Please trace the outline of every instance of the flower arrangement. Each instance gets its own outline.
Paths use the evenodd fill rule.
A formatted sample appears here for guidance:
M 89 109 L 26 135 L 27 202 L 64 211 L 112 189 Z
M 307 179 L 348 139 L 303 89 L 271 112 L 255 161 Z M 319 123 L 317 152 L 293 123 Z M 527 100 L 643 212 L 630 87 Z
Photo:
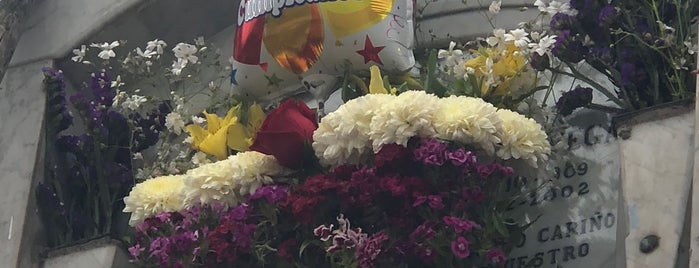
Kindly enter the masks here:
M 148 41 L 144 48 L 138 46 L 128 53 L 117 53 L 126 46 L 125 40 L 81 46 L 73 51 L 74 55 L 71 59 L 78 68 L 86 67 L 93 72 L 69 74 L 71 79 L 87 79 L 80 87 L 68 88 L 64 72 L 44 67 L 48 108 L 46 112 L 46 174 L 35 190 L 41 216 L 47 230 L 48 246 L 54 247 L 100 236 L 109 235 L 119 239 L 124 235 L 122 217 L 123 197 L 127 195 L 136 182 L 150 177 L 161 177 L 137 188 L 132 198 L 139 199 L 153 207 L 139 207 L 136 215 L 150 216 L 153 211 L 172 211 L 182 209 L 180 199 L 171 195 L 179 191 L 184 182 L 180 176 L 166 176 L 210 162 L 206 154 L 195 150 L 214 148 L 217 140 L 194 126 L 207 121 L 198 114 L 201 109 L 187 102 L 193 98 L 219 100 L 219 86 L 228 80 L 228 73 L 217 52 L 198 38 L 194 44 L 178 43 L 172 50 L 172 54 L 166 53 L 167 44 L 161 40 Z M 224 141 L 232 145 L 230 151 L 223 147 L 224 159 L 234 150 L 245 150 L 252 142 L 249 132 L 254 133 L 265 116 L 259 105 L 235 101 L 231 103 L 211 102 L 207 109 L 214 112 L 230 107 L 226 122 L 219 123 L 217 115 L 205 114 L 209 122 L 208 131 L 219 125 L 227 130 L 234 128 L 240 132 L 230 134 Z M 147 95 L 150 85 L 167 86 L 172 92 L 162 97 L 157 94 Z M 195 132 L 188 140 L 185 136 L 186 131 Z M 163 63 L 172 59 L 173 65 Z M 191 117 L 192 125 L 185 124 Z
M 393 96 L 384 88 L 381 94 L 371 94 L 351 100 L 316 123 L 315 115 L 301 102 L 289 99 L 268 114 L 250 148 L 271 154 L 267 155 L 254 151 L 238 153 L 224 160 L 200 166 L 176 177 L 184 186 L 173 199 L 148 200 L 138 197 L 147 186 L 148 180 L 135 186 L 125 201 L 137 231 L 130 251 L 135 261 L 146 266 L 174 267 L 193 264 L 207 266 L 235 265 L 244 267 L 266 265 L 283 267 L 292 265 L 352 267 L 371 267 L 391 264 L 409 266 L 437 265 L 450 267 L 499 265 L 504 263 L 505 253 L 520 237 L 523 226 L 504 215 L 504 207 L 511 197 L 502 194 L 503 179 L 514 174 L 511 164 L 522 161 L 534 165 L 545 159 L 550 151 L 546 135 L 534 121 L 509 110 L 498 109 L 478 98 L 456 96 L 441 98 L 423 91 L 408 91 Z M 170 209 L 162 204 L 171 200 L 180 200 L 180 209 Z
M 694 84 L 697 76 L 691 72 L 696 69 L 697 37 L 697 14 L 699 14 L 699 2 L 694 0 L 626 1 L 571 1 L 565 4 L 570 8 L 565 10 L 547 9 L 552 4 L 547 1 L 536 1 L 541 11 L 552 16 L 550 22 L 551 32 L 558 36 L 551 52 L 566 67 L 550 66 L 550 70 L 573 77 L 588 84 L 597 91 L 602 93 L 616 105 L 625 110 L 634 110 L 676 100 L 693 98 Z M 607 88 L 593 78 L 579 71 L 579 64 L 584 61 L 599 72 L 614 85 L 615 89 Z M 563 98 L 570 103 L 577 103 L 572 96 Z

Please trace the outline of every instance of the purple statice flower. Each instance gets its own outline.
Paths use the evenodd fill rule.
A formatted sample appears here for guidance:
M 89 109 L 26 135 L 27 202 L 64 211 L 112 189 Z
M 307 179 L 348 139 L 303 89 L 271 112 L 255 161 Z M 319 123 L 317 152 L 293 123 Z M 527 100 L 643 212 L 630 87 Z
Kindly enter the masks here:
M 571 30 L 577 27 L 577 21 L 575 17 L 564 13 L 555 13 L 557 14 L 553 15 L 549 24 L 550 28 L 555 31 Z M 560 38 L 559 36 L 557 39 Z
M 470 255 L 469 242 L 466 238 L 459 236 L 456 240 L 451 242 L 451 248 L 452 252 L 457 258 L 462 259 L 466 258 Z
M 621 80 L 620 82 L 622 87 L 624 87 L 643 84 L 642 83 L 644 79 L 644 74 L 638 66 L 633 63 L 629 62 L 623 62 L 620 66 L 619 71 L 621 76 Z
M 503 250 L 497 247 L 493 248 L 491 248 L 486 254 L 486 259 L 492 263 L 497 265 L 504 264 L 506 260 L 506 258 L 505 254 Z
M 111 107 L 114 98 L 116 94 L 115 90 L 112 89 L 111 85 L 111 81 L 108 75 L 104 72 L 92 73 L 91 79 L 90 88 L 93 94 L 94 99 L 93 100 L 96 106 L 100 106 Z
M 571 114 L 574 110 L 589 105 L 592 101 L 592 88 L 587 87 L 583 87 L 579 85 L 576 88 L 570 91 L 563 93 L 556 103 L 555 107 L 558 112 L 562 115 L 566 116 Z
M 476 164 L 477 160 L 475 155 L 471 151 L 467 151 L 461 147 L 456 150 L 447 152 L 446 155 L 446 159 L 451 161 L 454 166 L 461 167 L 471 167 Z
M 72 153 L 78 157 L 87 157 L 87 153 L 92 151 L 94 147 L 94 143 L 92 137 L 84 134 L 78 136 L 74 135 L 64 135 L 59 137 L 55 142 L 56 148 L 59 152 Z
M 107 182 L 111 185 L 117 185 L 122 186 L 131 185 L 133 182 L 133 177 L 132 172 L 130 168 L 120 163 L 112 162 L 103 162 L 101 166 L 105 176 Z
M 143 247 L 139 244 L 136 244 L 128 248 L 128 252 L 130 253 L 132 259 L 135 260 L 139 260 L 139 257 L 141 253 L 145 251 L 145 248 Z
M 388 235 L 384 231 L 380 231 L 365 239 L 358 244 L 355 251 L 355 256 L 358 261 L 358 268 L 370 268 L 374 267 L 373 263 L 381 252 L 382 250 L 382 243 L 388 240 Z
M 482 190 L 481 188 L 476 186 L 477 187 L 467 187 L 462 190 L 462 196 L 466 201 L 476 203 L 483 201 L 485 198 L 485 194 Z
M 530 66 L 534 69 L 538 71 L 544 71 L 549 68 L 550 68 L 550 59 L 548 55 L 549 54 L 539 55 L 539 54 L 535 52 L 530 54 Z M 560 14 L 562 13 L 557 13 Z
M 616 7 L 609 5 L 605 5 L 600 11 L 598 15 L 598 25 L 606 29 L 615 24 L 616 24 L 616 20 L 618 16 L 618 11 Z
M 275 185 L 267 185 L 259 188 L 255 191 L 255 193 L 250 196 L 250 200 L 255 200 L 263 198 L 270 204 L 277 204 L 278 202 L 286 200 L 288 196 L 288 191 L 287 187 Z
M 444 164 L 446 157 L 447 145 L 436 139 L 432 138 L 424 138 L 420 140 L 417 148 L 413 152 L 414 160 L 421 162 L 426 165 L 440 166 Z
M 47 90 L 47 114 L 51 115 L 50 121 L 53 133 L 57 133 L 68 128 L 72 123 L 73 117 L 69 110 L 68 110 L 66 98 L 66 86 L 63 74 L 62 72 L 49 67 L 46 67 L 41 69 L 45 76 L 45 82 Z
M 66 209 L 64 203 L 60 199 L 57 194 L 53 189 L 53 188 L 43 183 L 39 183 L 35 189 L 37 198 L 40 206 L 47 209 L 47 211 L 50 211 L 58 213 L 58 215 L 65 216 L 66 214 Z
M 559 58 L 564 61 L 574 63 L 580 62 L 584 57 L 587 51 L 583 44 L 577 37 L 574 33 L 573 35 L 570 30 L 563 30 L 558 33 L 556 40 L 552 49 L 552 53 Z
M 598 62 L 603 64 L 607 66 L 615 66 L 615 54 L 609 46 L 597 46 L 597 45 L 590 48 L 590 51 L 586 59 L 589 62 L 593 63 Z

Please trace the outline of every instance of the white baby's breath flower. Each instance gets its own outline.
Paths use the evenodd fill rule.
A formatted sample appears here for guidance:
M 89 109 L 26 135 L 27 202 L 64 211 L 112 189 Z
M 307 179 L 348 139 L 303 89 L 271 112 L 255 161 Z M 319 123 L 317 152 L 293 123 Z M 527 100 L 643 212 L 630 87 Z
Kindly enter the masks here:
M 173 132 L 177 135 L 179 135 L 184 131 L 185 127 L 185 123 L 180 114 L 176 112 L 170 112 L 166 117 L 165 121 L 165 125 L 169 131 Z
M 75 56 L 71 57 L 71 60 L 75 62 L 82 62 L 84 57 L 85 57 L 87 49 L 85 45 L 80 45 L 82 46 L 78 49 L 73 49 L 73 51 L 72 51 Z
M 183 59 L 179 58 L 177 60 L 173 62 L 171 71 L 174 75 L 178 75 L 179 76 L 184 68 L 186 67 L 187 63 L 187 61 Z
M 167 45 L 164 41 L 156 39 L 155 40 L 147 42 L 146 49 L 148 51 L 155 51 L 158 55 L 162 55 L 164 52 L 164 47 L 168 46 Z
M 128 196 L 123 199 L 125 206 L 122 212 L 131 213 L 129 225 L 134 226 L 147 218 L 163 212 L 175 212 L 184 209 L 184 198 L 183 191 L 184 189 L 183 176 L 166 176 L 149 179 L 135 185 L 131 190 Z
M 560 1 L 554 0 L 549 2 L 548 6 L 546 8 L 546 12 L 551 15 L 556 15 L 554 14 L 561 13 L 570 15 L 574 15 L 571 12 L 571 8 L 569 2 L 570 1 Z
M 196 47 L 197 46 L 198 46 L 202 47 L 206 45 L 204 39 L 204 37 L 202 36 L 200 36 L 194 39 Z
M 178 43 L 173 49 L 173 51 L 178 60 L 181 59 L 189 63 L 197 63 L 198 59 L 198 57 L 194 55 L 197 51 L 197 47 L 193 45 L 185 43 Z
M 111 87 L 114 88 L 118 88 L 125 85 L 122 81 L 120 75 L 117 75 L 116 80 L 115 78 L 112 82 L 111 80 Z
M 183 140 L 182 143 L 187 144 L 192 144 L 194 140 L 193 141 L 193 137 L 189 136 Z
M 500 0 L 498 1 L 492 1 L 489 7 L 489 12 L 493 14 L 495 14 L 499 13 L 501 9 L 501 5 L 502 1 Z
M 152 51 L 147 49 L 144 51 L 140 49 L 142 48 L 137 47 L 135 50 L 138 56 L 145 58 L 151 58 L 155 55 L 157 55 L 158 54 L 154 51 Z
M 118 107 L 122 102 L 128 98 L 128 95 L 123 91 L 117 90 L 115 95 L 113 99 L 112 107 Z
M 512 30 L 508 33 L 504 35 L 504 40 L 507 41 L 513 41 L 516 47 L 526 47 L 529 43 L 530 41 L 528 37 L 527 38 L 528 34 L 524 29 L 518 29 Z
M 549 52 L 551 48 L 552 48 L 556 41 L 556 37 L 555 35 L 551 35 L 549 36 L 545 36 L 540 39 L 538 43 L 532 43 L 528 44 L 528 45 L 533 53 L 534 52 L 542 56 L 548 52 Z
M 116 53 L 112 50 L 120 45 L 119 41 L 114 41 L 111 43 L 105 43 L 107 42 L 100 44 L 94 43 L 89 46 L 98 48 L 102 50 L 103 51 L 99 52 L 98 57 L 107 60 L 111 58 L 116 57 Z
M 191 118 L 193 122 L 193 123 L 198 124 L 202 124 L 206 122 L 206 119 L 195 115 L 194 114 Z
M 520 114 L 506 109 L 497 110 L 497 114 L 502 121 L 502 127 L 501 132 L 497 134 L 501 140 L 501 145 L 497 151 L 497 155 L 504 160 L 513 159 L 519 159 L 524 160 L 536 168 L 538 160 L 546 160 L 550 151 L 550 145 L 546 133 L 542 130 L 540 125 L 535 121 Z
M 699 52 L 699 46 L 696 42 L 692 42 L 691 38 L 690 37 L 688 41 L 684 41 L 683 43 L 687 49 L 687 50 L 690 55 L 694 55 L 695 53 Z
M 548 12 L 548 8 L 549 2 L 552 0 L 536 0 L 534 4 L 538 8 L 540 12 Z
M 147 98 L 145 96 L 135 95 L 131 95 L 130 97 L 125 99 L 121 104 L 122 108 L 134 111 L 138 110 L 138 109 L 141 105 L 143 103 L 147 102 Z
M 142 160 L 143 158 L 142 153 L 140 152 L 136 152 L 135 154 L 134 152 L 132 159 L 137 160 Z
M 199 151 L 197 151 L 193 156 L 191 160 L 194 165 L 197 166 L 202 166 L 200 165 L 211 163 L 211 162 L 207 156 L 207 154 L 203 152 Z
M 456 65 L 457 60 L 463 55 L 462 51 L 458 49 L 454 49 L 455 45 L 456 46 L 455 42 L 451 41 L 448 50 L 441 49 L 438 51 L 438 55 L 437 55 L 439 59 L 443 59 L 445 65 L 451 67 L 455 65 Z

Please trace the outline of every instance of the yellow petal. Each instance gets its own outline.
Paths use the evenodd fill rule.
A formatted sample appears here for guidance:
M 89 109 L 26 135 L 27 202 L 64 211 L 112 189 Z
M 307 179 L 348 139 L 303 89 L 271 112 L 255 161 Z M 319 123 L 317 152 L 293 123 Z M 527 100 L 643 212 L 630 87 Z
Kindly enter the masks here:
M 255 103 L 249 107 L 248 114 L 248 130 L 250 134 L 251 137 L 254 137 L 256 135 L 265 119 L 265 114 L 260 105 Z
M 210 135 L 199 145 L 199 149 L 204 152 L 211 155 L 215 156 L 219 160 L 224 160 L 228 155 L 226 140 L 227 136 L 227 128 L 223 127 L 225 128 L 220 128 L 217 132 L 212 135 Z
M 369 86 L 369 94 L 387 94 L 388 92 L 384 87 L 383 79 L 382 79 L 379 67 L 373 64 L 370 68 L 371 76 Z
M 186 126 L 186 130 L 190 135 L 193 139 L 192 144 L 194 148 L 199 148 L 199 146 L 210 134 L 200 126 L 196 124 L 191 124 Z
M 237 123 L 236 124 L 232 124 L 228 126 L 227 140 L 227 146 L 232 149 L 240 152 L 248 150 L 251 143 L 247 143 L 250 139 L 245 128 L 241 124 Z
M 204 112 L 207 122 L 207 131 L 212 134 L 217 132 L 221 126 L 221 119 L 215 114 L 210 114 L 206 112 Z
M 227 112 L 225 117 L 222 119 L 221 124 L 220 126 L 223 127 L 233 123 L 237 122 L 237 118 L 236 113 L 239 108 L 240 108 L 240 104 L 230 108 Z

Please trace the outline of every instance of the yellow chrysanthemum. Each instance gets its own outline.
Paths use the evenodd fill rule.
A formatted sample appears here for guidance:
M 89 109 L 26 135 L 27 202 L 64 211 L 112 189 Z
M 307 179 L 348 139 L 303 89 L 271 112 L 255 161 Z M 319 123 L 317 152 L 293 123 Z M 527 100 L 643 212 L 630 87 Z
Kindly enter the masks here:
M 214 156 L 221 161 L 227 157 L 229 148 L 236 151 L 247 151 L 261 125 L 265 115 L 260 105 L 255 104 L 250 106 L 248 112 L 248 122 L 245 126 L 239 122 L 236 112 L 241 107 L 240 105 L 233 107 L 227 112 L 225 117 L 221 118 L 214 114 L 205 113 L 207 123 L 206 130 L 197 124 L 192 124 L 185 127 L 187 131 L 193 139 L 192 144 L 194 148 Z
M 518 113 L 505 109 L 497 110 L 497 114 L 502 121 L 502 130 L 498 135 L 501 140 L 501 146 L 497 151 L 497 156 L 503 159 L 519 159 L 526 160 L 531 166 L 537 167 L 537 160 L 546 160 L 550 151 L 550 146 L 545 133 L 537 122 Z
M 137 184 L 132 189 L 128 196 L 124 197 L 125 209 L 124 207 L 123 212 L 131 213 L 129 224 L 133 226 L 147 218 L 158 214 L 162 212 L 172 212 L 184 209 L 184 197 L 183 193 L 184 185 L 184 176 L 180 175 L 166 176 L 153 178 Z

